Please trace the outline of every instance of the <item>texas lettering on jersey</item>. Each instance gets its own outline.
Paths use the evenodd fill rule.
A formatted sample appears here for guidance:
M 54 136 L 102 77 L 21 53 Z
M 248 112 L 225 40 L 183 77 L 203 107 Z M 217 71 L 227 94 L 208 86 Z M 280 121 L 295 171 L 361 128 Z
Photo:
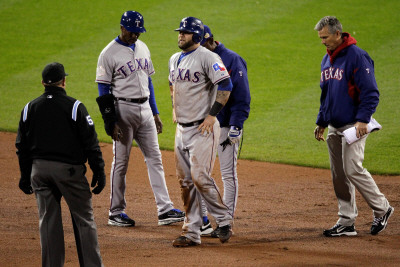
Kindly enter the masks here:
M 172 82 L 179 81 L 185 81 L 197 83 L 200 79 L 200 72 L 194 72 L 192 76 L 190 70 L 191 69 L 183 69 L 179 68 L 175 70 L 171 70 L 170 75 Z M 175 73 L 177 74 L 175 78 Z M 177 72 L 177 73 L 175 72 L 176 70 Z
M 321 82 L 327 81 L 331 79 L 342 80 L 344 71 L 345 70 L 333 67 L 331 67 L 326 69 L 322 71 L 321 72 Z
M 133 63 L 131 60 L 130 60 L 120 67 L 116 69 L 118 72 L 126 77 L 132 74 L 134 71 L 145 70 L 149 69 L 149 63 L 147 59 L 148 58 L 137 58 L 139 59 L 135 59 Z

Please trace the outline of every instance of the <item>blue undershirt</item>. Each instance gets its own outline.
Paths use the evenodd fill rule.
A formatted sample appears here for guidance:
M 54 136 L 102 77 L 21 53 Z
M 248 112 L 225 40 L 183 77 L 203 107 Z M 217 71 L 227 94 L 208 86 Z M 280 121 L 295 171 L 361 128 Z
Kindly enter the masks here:
M 228 79 L 225 79 L 219 82 L 218 85 L 219 85 L 218 88 L 219 91 L 232 91 L 233 86 L 232 82 L 230 78 L 226 78 Z
M 177 66 L 179 66 L 180 63 L 183 58 L 188 55 L 192 53 L 197 50 L 197 48 L 193 50 L 186 53 L 182 52 L 178 60 Z

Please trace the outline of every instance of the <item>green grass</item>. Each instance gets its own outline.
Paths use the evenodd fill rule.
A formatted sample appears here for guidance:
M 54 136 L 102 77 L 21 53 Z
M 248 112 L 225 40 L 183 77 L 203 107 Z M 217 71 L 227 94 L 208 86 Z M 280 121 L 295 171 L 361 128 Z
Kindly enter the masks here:
M 279 1 L 238 1 L 156 1 L 77 1 L 43 0 L 39 1 L 3 0 L 0 5 L 0 130 L 16 132 L 20 113 L 26 103 L 42 93 L 41 72 L 45 64 L 54 61 L 63 62 L 69 75 L 67 82 L 67 93 L 85 103 L 95 122 L 100 140 L 110 142 L 103 129 L 101 117 L 96 104 L 97 87 L 94 81 L 98 55 L 108 42 L 119 34 L 119 19 L 124 10 L 137 10 L 144 15 L 147 32 L 139 37 L 149 46 L 156 72 L 153 77 L 157 102 L 164 125 L 164 132 L 159 137 L 161 149 L 172 149 L 175 131 L 171 119 L 171 108 L 168 84 L 168 58 L 178 50 L 176 29 L 184 16 L 197 16 L 211 27 L 216 39 L 223 42 L 227 47 L 239 53 L 248 63 L 249 79 L 252 99 L 250 116 L 245 125 L 245 136 L 240 158 L 326 168 L 329 166 L 326 144 L 314 140 L 313 133 L 319 102 L 319 88 L 320 62 L 325 50 L 313 28 L 317 21 L 325 15 L 335 15 L 341 20 L 345 31 L 350 32 L 357 40 L 360 47 L 366 50 L 375 61 L 376 77 L 381 94 L 380 104 L 374 117 L 382 124 L 383 129 L 368 138 L 364 164 L 372 173 L 387 174 L 400 174 L 400 145 L 400 99 L 398 90 L 400 67 L 400 24 L 397 13 L 400 8 L 400 2 L 396 0 L 380 1 L 367 0 L 347 1 L 341 0 L 332 2 L 312 0 L 306 1 L 283 0 Z

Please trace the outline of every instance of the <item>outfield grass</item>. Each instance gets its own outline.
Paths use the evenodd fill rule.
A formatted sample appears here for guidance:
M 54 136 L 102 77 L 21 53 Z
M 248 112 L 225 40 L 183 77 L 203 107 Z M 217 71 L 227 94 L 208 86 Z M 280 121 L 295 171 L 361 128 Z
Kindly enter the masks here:
M 326 15 L 336 15 L 341 21 L 345 30 L 351 33 L 357 40 L 360 47 L 366 50 L 375 61 L 376 77 L 381 94 L 381 99 L 375 117 L 382 125 L 384 129 L 369 136 L 366 148 L 365 165 L 371 172 L 383 174 L 400 174 L 399 151 L 400 129 L 399 85 L 400 61 L 400 23 L 398 17 L 400 2 L 396 0 L 378 1 L 367 0 L 347 1 L 262 1 L 187 1 L 121 1 L 58 1 L 43 0 L 39 1 L 3 0 L 0 4 L 0 130 L 16 132 L 20 113 L 26 103 L 41 93 L 41 71 L 46 64 L 53 61 L 63 62 L 69 75 L 67 82 L 67 92 L 85 104 L 94 120 L 101 141 L 110 142 L 103 129 L 101 117 L 96 104 L 97 88 L 94 82 L 97 59 L 100 52 L 109 41 L 119 34 L 119 19 L 124 10 L 137 10 L 144 15 L 147 32 L 140 37 L 150 48 L 156 73 L 153 77 L 157 102 L 164 125 L 164 131 L 159 138 L 162 149 L 173 149 L 174 126 L 171 122 L 171 107 L 167 77 L 169 57 L 177 50 L 177 33 L 173 31 L 184 16 L 197 16 L 211 27 L 216 38 L 247 60 L 252 100 L 250 117 L 245 124 L 245 135 L 241 158 L 325 168 L 329 166 L 326 144 L 315 141 L 313 134 L 319 103 L 319 68 L 321 59 L 325 52 L 313 27 L 320 18 Z

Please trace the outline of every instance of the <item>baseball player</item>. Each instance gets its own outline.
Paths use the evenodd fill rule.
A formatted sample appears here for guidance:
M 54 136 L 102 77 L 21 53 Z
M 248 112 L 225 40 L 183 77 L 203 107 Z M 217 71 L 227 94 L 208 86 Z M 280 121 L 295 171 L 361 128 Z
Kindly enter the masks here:
M 39 214 L 39 226 L 42 256 L 42 266 L 64 266 L 65 258 L 65 249 L 60 199 L 64 197 L 71 214 L 80 266 L 103 266 L 98 243 L 97 230 L 94 218 L 89 184 L 85 176 L 86 170 L 85 162 L 88 161 L 89 165 L 93 172 L 92 187 L 96 186 L 92 192 L 97 195 L 103 190 L 106 180 L 104 172 L 104 164 L 95 129 L 94 124 L 83 103 L 67 95 L 65 90 L 66 86 L 66 75 L 63 64 L 55 62 L 44 67 L 42 74 L 42 83 L 45 88 L 43 95 L 27 103 L 21 113 L 16 144 L 21 174 L 19 185 L 20 189 L 26 194 L 35 193 Z
M 106 133 L 113 138 L 113 152 L 114 156 L 111 171 L 111 190 L 109 216 L 108 224 L 118 226 L 135 226 L 135 221 L 125 214 L 126 203 L 125 199 L 126 175 L 133 139 L 137 144 L 143 154 L 147 165 L 149 178 L 154 195 L 158 211 L 158 225 L 166 225 L 184 220 L 184 213 L 174 207 L 167 190 L 157 134 L 162 132 L 162 123 L 159 117 L 154 94 L 154 90 L 150 76 L 155 73 L 149 50 L 145 43 L 138 39 L 141 33 L 145 32 L 143 16 L 139 12 L 133 11 L 127 11 L 122 15 L 120 23 L 121 34 L 114 39 L 104 48 L 99 57 L 97 66 L 96 81 L 98 83 L 99 97 L 96 99 L 103 117 Z
M 231 226 L 231 218 L 227 207 L 223 202 L 218 189 L 214 181 L 210 176 L 214 165 L 220 132 L 219 122 L 216 118 L 228 99 L 232 86 L 229 74 L 220 57 L 200 45 L 204 32 L 204 27 L 202 21 L 193 17 L 185 17 L 180 23 L 178 39 L 178 47 L 183 51 L 172 55 L 169 61 L 169 74 L 170 90 L 173 103 L 173 118 L 177 123 L 175 139 L 175 153 L 177 177 L 180 183 L 186 216 L 181 235 L 173 241 L 173 246 L 178 247 L 194 246 L 201 243 L 200 234 L 200 229 L 202 225 L 201 208 L 201 198 L 205 201 L 209 212 L 216 220 L 220 228 L 219 238 L 222 243 L 227 242 L 232 235 Z
M 321 64 L 321 75 L 320 84 L 321 90 L 320 107 L 316 122 L 317 126 L 314 131 L 315 137 L 318 141 L 325 141 L 323 134 L 326 127 L 328 127 L 327 143 L 328 147 L 334 190 L 338 200 L 339 218 L 336 224 L 331 228 L 323 231 L 324 236 L 352 236 L 357 235 L 354 224 L 358 213 L 355 200 L 355 187 L 359 191 L 373 211 L 374 217 L 370 232 L 373 236 L 385 229 L 389 218 L 394 210 L 379 189 L 371 175 L 362 165 L 364 157 L 364 150 L 367 137 L 367 125 L 379 102 L 379 93 L 374 74 L 374 62 L 366 52 L 356 46 L 356 40 L 348 33 L 342 31 L 342 25 L 336 17 L 328 16 L 321 19 L 315 26 L 322 43 L 327 49 L 327 53 L 323 58 Z M 351 127 L 356 127 L 356 133 L 360 140 L 348 145 L 342 132 Z
M 251 100 L 247 75 L 247 65 L 244 59 L 234 52 L 228 49 L 221 43 L 214 41 L 213 34 L 208 26 L 204 24 L 204 37 L 200 44 L 220 56 L 230 75 L 232 81 L 233 87 L 228 101 L 224 107 L 217 116 L 221 129 L 221 131 L 218 148 L 218 155 L 220 164 L 220 168 L 224 189 L 223 199 L 229 210 L 232 221 L 236 207 L 238 194 L 237 161 L 240 139 L 242 135 L 244 121 L 248 118 L 250 109 L 250 100 Z M 220 228 L 218 227 L 213 231 L 207 216 L 207 210 L 204 201 L 202 202 L 203 220 L 203 224 L 201 228 L 201 235 L 207 235 L 211 234 L 211 237 L 218 237 Z

